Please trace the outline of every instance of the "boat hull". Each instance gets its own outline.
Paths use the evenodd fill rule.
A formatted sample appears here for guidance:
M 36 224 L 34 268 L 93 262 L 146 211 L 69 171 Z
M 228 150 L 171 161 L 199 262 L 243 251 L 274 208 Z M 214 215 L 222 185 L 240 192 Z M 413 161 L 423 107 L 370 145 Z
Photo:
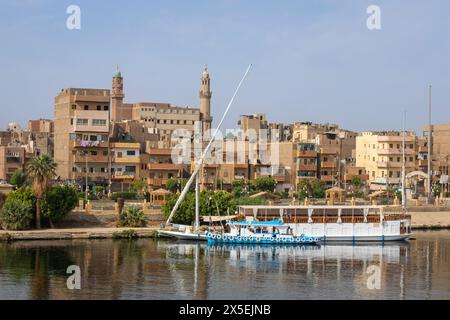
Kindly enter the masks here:
M 249 237 L 234 236 L 223 234 L 219 234 L 207 233 L 206 238 L 209 244 L 253 244 L 276 245 L 314 245 L 321 241 L 321 238 L 305 236 L 297 237 L 292 236 L 292 237 L 277 238 L 275 237 L 261 237 L 247 236 Z
M 158 230 L 159 235 L 161 236 L 179 239 L 180 240 L 203 241 L 206 241 L 206 236 L 205 234 L 195 233 L 189 233 L 177 231 L 162 230 Z
M 327 242 L 375 242 L 398 241 L 405 241 L 415 236 L 412 234 L 407 234 L 403 235 L 374 235 L 366 236 L 368 235 L 352 236 L 327 236 L 323 237 L 322 241 Z

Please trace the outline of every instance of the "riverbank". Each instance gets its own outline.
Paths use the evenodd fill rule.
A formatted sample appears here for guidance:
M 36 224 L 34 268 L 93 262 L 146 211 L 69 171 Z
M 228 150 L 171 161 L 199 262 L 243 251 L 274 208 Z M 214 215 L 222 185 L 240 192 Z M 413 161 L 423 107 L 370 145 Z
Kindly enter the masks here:
M 412 229 L 417 230 L 424 230 L 431 229 L 435 230 L 442 229 L 450 229 L 450 211 L 441 211 L 443 212 L 437 211 L 432 212 L 422 211 L 418 211 L 416 212 L 411 211 L 407 212 L 411 215 L 412 223 Z
M 34 240 L 60 240 L 83 239 L 105 239 L 128 238 L 152 238 L 157 236 L 157 227 L 150 227 L 148 228 L 81 228 L 59 229 L 30 230 L 22 231 L 6 231 L 0 230 L 0 241 Z

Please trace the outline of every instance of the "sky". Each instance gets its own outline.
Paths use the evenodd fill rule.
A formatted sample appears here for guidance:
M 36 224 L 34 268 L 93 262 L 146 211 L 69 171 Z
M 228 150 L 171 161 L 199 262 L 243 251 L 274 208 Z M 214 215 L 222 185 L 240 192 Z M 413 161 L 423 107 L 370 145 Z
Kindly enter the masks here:
M 85 0 L 1 0 L 0 7 L 0 127 L 5 128 L 9 122 L 15 121 L 25 125 L 28 119 L 53 118 L 53 99 L 63 87 L 111 88 L 111 76 L 118 64 L 124 78 L 126 102 L 166 102 L 180 106 L 199 106 L 200 73 L 207 63 L 210 72 L 213 95 L 212 110 L 216 125 L 249 63 L 254 66 L 242 88 L 224 124 L 224 128 L 235 128 L 240 114 L 266 113 L 270 122 L 287 122 L 304 121 L 337 123 L 344 128 L 357 131 L 401 129 L 404 110 L 407 114 L 406 128 L 419 133 L 428 120 L 428 85 L 433 85 L 433 123 L 450 123 L 450 1 L 446 0 L 271 0 L 203 0 L 177 1 L 135 0 L 131 1 Z M 66 26 L 68 5 L 78 5 L 81 10 L 81 30 L 69 30 Z M 378 5 L 381 10 L 381 30 L 369 30 L 365 24 L 369 16 L 366 11 L 369 5 Z

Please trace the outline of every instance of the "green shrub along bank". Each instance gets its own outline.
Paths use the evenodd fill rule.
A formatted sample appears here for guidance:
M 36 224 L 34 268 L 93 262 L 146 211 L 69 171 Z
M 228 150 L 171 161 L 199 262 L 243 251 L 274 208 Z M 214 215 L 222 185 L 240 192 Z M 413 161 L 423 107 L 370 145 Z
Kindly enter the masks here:
M 112 194 L 111 199 L 115 201 L 119 198 L 121 198 L 129 200 L 137 200 L 138 195 L 137 194 L 136 192 L 116 192 Z
M 8 199 L 0 211 L 0 224 L 3 229 L 8 230 L 26 230 L 30 228 L 33 217 L 32 208 L 30 204 L 21 200 L 12 198 L 14 199 Z
M 136 206 L 130 206 L 123 209 L 119 216 L 118 227 L 144 227 L 147 225 L 148 219 L 140 208 Z
M 48 219 L 52 226 L 52 222 L 60 220 L 73 210 L 78 204 L 78 196 L 77 191 L 75 187 L 63 185 L 59 185 L 52 188 L 47 192 L 43 200 L 42 207 L 43 216 Z
M 8 195 L 4 205 L 0 212 L 0 222 L 3 229 L 12 230 L 18 230 L 29 229 L 36 216 L 36 197 L 32 189 L 28 187 L 22 187 Z M 78 195 L 75 187 L 62 185 L 57 185 L 49 189 L 44 195 L 41 201 L 41 211 L 44 218 L 52 227 L 54 222 L 60 220 L 73 210 L 78 204 Z

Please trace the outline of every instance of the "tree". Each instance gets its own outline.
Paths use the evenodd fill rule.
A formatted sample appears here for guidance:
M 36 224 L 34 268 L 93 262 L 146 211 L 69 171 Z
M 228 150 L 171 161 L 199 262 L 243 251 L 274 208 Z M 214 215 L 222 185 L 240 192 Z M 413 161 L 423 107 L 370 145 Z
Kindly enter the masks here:
M 324 182 L 321 180 L 317 179 L 307 180 L 309 179 L 304 179 L 302 180 L 301 180 L 298 186 L 299 192 L 299 198 L 302 199 L 309 198 L 313 198 L 320 199 L 325 197 Z
M 36 228 L 41 229 L 41 202 L 45 194 L 48 190 L 50 186 L 52 180 L 56 175 L 56 169 L 57 165 L 51 157 L 46 154 L 33 158 L 28 165 L 27 169 L 27 173 L 30 178 L 32 182 L 32 188 L 37 200 L 36 203 Z
M 263 178 L 258 178 L 254 180 L 254 184 L 256 191 L 260 191 L 273 192 L 276 187 L 277 183 L 272 177 L 261 177 Z
M 22 230 L 29 229 L 33 216 L 31 207 L 28 203 L 21 201 L 17 199 L 10 199 L 12 200 L 7 200 L 0 212 L 0 222 L 2 227 L 6 230 Z
M 134 181 L 130 184 L 129 189 L 130 192 L 134 192 L 141 196 L 145 193 L 147 189 L 147 185 L 145 181 L 143 179 L 139 179 Z
M 312 193 L 313 198 L 320 199 L 325 198 L 326 194 L 324 188 L 324 183 L 322 180 L 316 179 L 314 179 L 310 181 Z
M 309 180 L 305 179 L 301 179 L 298 186 L 299 192 L 299 197 L 301 200 L 312 197 L 312 193 L 311 186 L 309 182 Z
M 35 216 L 36 208 L 36 197 L 30 187 L 23 187 L 14 191 L 9 194 L 6 200 L 6 202 L 14 200 L 17 200 L 24 203 L 25 205 L 30 207 L 32 215 Z
M 171 178 L 167 180 L 166 185 L 166 189 L 171 192 L 174 193 L 176 193 L 177 192 L 179 187 L 179 183 L 178 179 Z
M 353 186 L 355 191 L 359 191 L 363 184 L 362 179 L 358 176 L 353 176 L 351 180 L 351 182 Z
M 17 169 L 11 177 L 9 182 L 17 188 L 17 189 L 22 187 L 26 185 L 27 183 L 27 176 L 23 170 L 21 169 Z
M 78 195 L 77 190 L 74 186 L 59 185 L 50 189 L 45 195 L 42 202 L 42 213 L 44 217 L 48 218 L 52 227 L 53 227 L 53 222 L 61 219 L 73 210 L 78 204 Z

